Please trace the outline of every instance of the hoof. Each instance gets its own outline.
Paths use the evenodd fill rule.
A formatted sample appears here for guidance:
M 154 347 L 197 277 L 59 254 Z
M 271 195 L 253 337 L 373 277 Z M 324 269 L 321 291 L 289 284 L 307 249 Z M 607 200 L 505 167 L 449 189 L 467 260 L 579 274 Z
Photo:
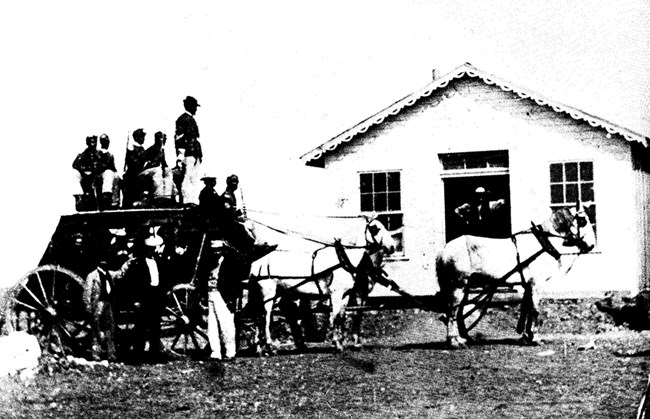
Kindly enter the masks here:
M 463 338 L 459 337 L 455 337 L 451 338 L 448 338 L 447 343 L 448 347 L 451 349 L 462 349 L 467 348 L 467 340 Z
M 525 333 L 520 337 L 519 341 L 521 345 L 526 346 L 539 346 L 541 343 L 539 339 L 536 337 Z

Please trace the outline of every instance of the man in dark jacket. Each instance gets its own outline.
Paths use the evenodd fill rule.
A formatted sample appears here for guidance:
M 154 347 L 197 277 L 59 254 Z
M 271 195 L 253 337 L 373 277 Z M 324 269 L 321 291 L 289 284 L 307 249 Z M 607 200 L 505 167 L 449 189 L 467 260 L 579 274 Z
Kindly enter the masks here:
M 77 173 L 79 178 L 79 182 L 82 190 L 84 203 L 78 208 L 88 210 L 97 209 L 98 193 L 98 184 L 97 180 L 101 167 L 101 157 L 97 149 L 97 136 L 88 136 L 86 139 L 86 148 L 83 152 L 78 154 L 73 162 L 72 167 Z
M 491 200 L 491 192 L 482 187 L 478 187 L 474 192 L 471 201 L 456 208 L 454 211 L 462 223 L 464 228 L 464 234 L 486 237 L 499 237 L 499 226 L 497 217 L 503 210 L 505 203 L 505 199 Z
M 119 188 L 120 178 L 117 172 L 114 156 L 109 150 L 110 144 L 110 140 L 108 134 L 102 134 L 99 138 L 100 146 L 99 150 L 102 181 L 100 204 L 100 209 L 111 209 L 118 208 L 120 203 L 120 192 Z
M 183 101 L 185 112 L 176 119 L 175 144 L 177 155 L 177 165 L 180 167 L 182 175 L 181 188 L 180 192 L 182 203 L 186 205 L 198 205 L 198 173 L 203 157 L 202 149 L 199 140 L 200 135 L 198 127 L 194 117 L 199 106 L 200 106 L 195 98 L 191 96 L 187 96 Z
M 166 135 L 159 131 L 155 133 L 154 144 L 145 150 L 143 171 L 139 175 L 142 181 L 156 205 L 169 205 L 174 202 L 175 190 L 172 171 L 168 167 L 165 154 Z
M 126 167 L 124 175 L 124 207 L 129 208 L 133 206 L 135 202 L 139 200 L 142 190 L 141 183 L 138 178 L 144 168 L 145 160 L 145 151 L 143 145 L 146 134 L 143 129 L 139 128 L 134 131 L 132 135 L 133 139 L 132 148 L 127 150 L 125 161 Z

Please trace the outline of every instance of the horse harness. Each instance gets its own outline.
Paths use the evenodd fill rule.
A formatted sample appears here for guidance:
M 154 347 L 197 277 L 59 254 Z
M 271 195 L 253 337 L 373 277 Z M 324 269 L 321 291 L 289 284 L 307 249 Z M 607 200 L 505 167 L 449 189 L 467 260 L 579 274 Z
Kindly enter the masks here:
M 507 279 L 516 270 L 520 275 L 523 287 L 527 283 L 522 270 L 544 253 L 547 253 L 559 262 L 561 256 L 558 250 L 549 242 L 547 234 L 546 236 L 539 226 L 531 222 L 531 229 L 522 232 L 516 233 L 511 236 L 511 239 L 515 247 L 517 263 L 516 267 L 501 278 L 503 280 Z M 516 236 L 522 234 L 529 234 L 533 234 L 542 248 L 528 258 L 522 263 L 521 258 L 517 244 Z

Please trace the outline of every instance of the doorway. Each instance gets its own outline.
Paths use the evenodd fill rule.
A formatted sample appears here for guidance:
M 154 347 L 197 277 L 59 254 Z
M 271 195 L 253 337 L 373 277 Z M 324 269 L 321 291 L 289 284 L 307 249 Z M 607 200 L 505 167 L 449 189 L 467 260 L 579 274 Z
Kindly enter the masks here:
M 448 242 L 466 233 L 465 225 L 454 211 L 458 207 L 470 201 L 475 191 L 478 187 L 482 187 L 490 192 L 490 200 L 493 201 L 503 199 L 505 203 L 495 215 L 494 222 L 494 237 L 505 238 L 510 237 L 511 233 L 511 218 L 510 199 L 509 176 L 508 174 L 495 175 L 465 176 L 443 178 L 444 185 L 446 240 Z

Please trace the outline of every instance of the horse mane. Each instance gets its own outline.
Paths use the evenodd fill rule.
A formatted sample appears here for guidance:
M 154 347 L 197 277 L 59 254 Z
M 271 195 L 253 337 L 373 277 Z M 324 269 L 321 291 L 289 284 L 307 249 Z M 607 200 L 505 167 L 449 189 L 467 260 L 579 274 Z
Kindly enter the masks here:
M 554 211 L 553 212 L 549 220 L 553 229 L 559 233 L 568 233 L 573 223 L 574 218 L 569 209 L 567 208 L 561 208 Z

